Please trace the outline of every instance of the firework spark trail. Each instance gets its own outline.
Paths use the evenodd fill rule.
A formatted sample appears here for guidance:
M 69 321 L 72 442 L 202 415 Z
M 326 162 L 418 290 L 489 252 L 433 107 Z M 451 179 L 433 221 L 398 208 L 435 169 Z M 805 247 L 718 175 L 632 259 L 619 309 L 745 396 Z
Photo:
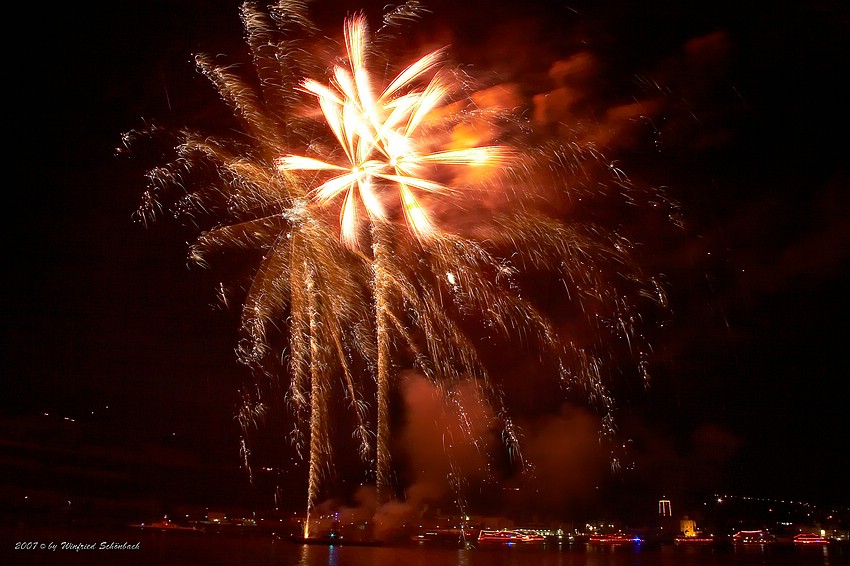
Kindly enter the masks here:
M 318 501 L 318 489 L 322 472 L 320 468 L 322 464 L 330 462 L 330 445 L 328 441 L 326 424 L 327 418 L 327 387 L 325 381 L 327 377 L 323 369 L 317 363 L 310 363 L 310 453 L 308 479 L 307 512 L 304 533 L 305 539 L 310 537 L 310 528 L 311 514 Z M 307 268 L 306 290 L 308 297 L 308 311 L 310 344 L 309 348 L 311 360 L 320 360 L 322 344 L 318 338 L 319 332 L 318 299 L 316 291 L 315 274 Z
M 376 470 L 376 487 L 378 504 L 385 503 L 389 498 L 392 482 L 392 461 L 389 449 L 391 435 L 389 398 L 390 382 L 390 346 L 389 321 L 390 311 L 388 303 L 389 297 L 389 277 L 385 270 L 390 254 L 384 236 L 385 227 L 378 225 L 373 225 L 373 291 L 374 295 L 377 345 L 377 384 L 376 401 L 377 405 Z
M 151 189 L 142 202 L 143 219 L 163 209 L 166 188 L 201 187 L 176 201 L 174 211 L 200 224 L 207 217 L 216 221 L 192 246 L 192 259 L 209 264 L 223 251 L 259 250 L 263 256 L 244 294 L 240 359 L 271 382 L 281 373 L 277 354 L 285 349 L 289 375 L 287 398 L 294 416 L 293 441 L 297 450 L 309 451 L 308 520 L 321 496 L 322 478 L 331 472 L 328 402 L 337 395 L 332 376 L 338 376 L 342 394 L 351 407 L 363 462 L 370 461 L 374 444 L 379 504 L 392 496 L 390 393 L 394 386 L 393 368 L 409 362 L 449 397 L 460 385 L 473 384 L 478 402 L 489 403 L 501 423 L 503 440 L 511 459 L 526 467 L 520 448 L 522 433 L 513 421 L 500 382 L 492 377 L 480 350 L 482 338 L 521 345 L 557 369 L 565 388 L 576 386 L 603 412 L 603 433 L 613 434 L 614 402 L 608 387 L 611 341 L 624 343 L 644 373 L 648 348 L 636 327 L 640 319 L 637 299 L 665 300 L 656 282 L 640 272 L 628 241 L 592 222 L 566 220 L 549 209 L 545 193 L 591 202 L 596 192 L 610 189 L 596 182 L 601 170 L 611 176 L 611 186 L 629 200 L 634 193 L 626 178 L 594 148 L 573 144 L 535 146 L 523 138 L 524 127 L 514 113 L 482 107 L 469 94 L 470 78 L 448 73 L 445 49 L 427 53 L 383 82 L 373 68 L 394 68 L 390 61 L 370 62 L 374 49 L 400 24 L 414 22 L 419 12 L 414 1 L 386 15 L 382 34 L 372 37 L 361 15 L 344 23 L 343 56 L 327 69 L 319 35 L 302 2 L 278 2 L 265 14 L 245 3 L 242 16 L 260 87 L 200 55 L 196 63 L 243 123 L 244 139 L 223 139 L 189 131 L 181 132 L 177 160 L 150 171 Z M 527 284 L 536 273 L 553 274 L 593 338 L 568 335 Z M 441 220 L 432 205 L 464 202 L 479 222 L 471 228 Z M 243 401 L 239 422 L 246 430 L 263 414 L 263 392 L 259 389 Z M 463 484 L 453 467 L 448 479 L 460 503 Z M 496 196 L 496 206 L 474 210 L 475 197 Z M 370 374 L 376 383 L 374 407 L 366 402 Z M 469 425 L 460 430 L 474 446 L 479 442 Z M 376 432 L 370 430 L 370 415 L 376 416 Z

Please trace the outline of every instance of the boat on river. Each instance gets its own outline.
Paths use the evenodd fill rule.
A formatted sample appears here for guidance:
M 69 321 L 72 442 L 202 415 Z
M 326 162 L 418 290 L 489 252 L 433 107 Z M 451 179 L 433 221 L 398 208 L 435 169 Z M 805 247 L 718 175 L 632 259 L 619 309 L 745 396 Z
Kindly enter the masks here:
M 685 546 L 692 545 L 708 545 L 713 544 L 717 541 L 713 535 L 706 535 L 699 534 L 691 536 L 680 535 L 675 537 L 674 542 L 677 545 L 681 545 Z
M 502 530 L 480 530 L 477 542 L 485 544 L 505 544 L 507 545 L 514 544 L 542 543 L 546 540 L 544 536 L 532 531 L 525 531 L 504 529 Z
M 176 524 L 166 517 L 163 518 L 163 519 L 146 523 L 131 524 L 130 527 L 152 531 L 166 531 L 189 532 L 202 533 L 204 531 L 194 526 Z
M 824 545 L 829 543 L 829 540 L 815 533 L 801 533 L 794 536 L 793 541 L 795 545 Z
M 642 543 L 643 541 L 640 537 L 633 535 L 622 533 L 613 533 L 611 534 L 595 534 L 590 536 L 588 540 L 588 545 L 595 546 L 613 546 L 638 545 Z

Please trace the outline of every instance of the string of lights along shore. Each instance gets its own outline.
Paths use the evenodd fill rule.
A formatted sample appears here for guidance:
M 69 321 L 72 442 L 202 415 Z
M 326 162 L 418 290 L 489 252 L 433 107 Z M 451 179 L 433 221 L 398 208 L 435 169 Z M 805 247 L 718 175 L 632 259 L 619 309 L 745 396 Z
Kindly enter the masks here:
M 356 453 L 361 466 L 355 476 L 372 478 L 361 488 L 374 490 L 375 512 L 406 497 L 393 441 L 403 413 L 400 390 L 405 380 L 418 380 L 440 398 L 450 426 L 441 437 L 447 463 L 445 480 L 463 517 L 469 476 L 492 476 L 497 465 L 510 468 L 512 474 L 534 474 L 534 463 L 523 455 L 522 430 L 515 421 L 506 381 L 493 354 L 508 348 L 529 358 L 566 395 L 597 413 L 599 437 L 608 448 L 610 465 L 616 470 L 628 457 L 617 437 L 613 388 L 618 378 L 648 382 L 652 348 L 642 327 L 645 311 L 662 312 L 667 306 L 663 286 L 642 266 L 631 239 L 605 223 L 593 208 L 614 203 L 634 215 L 655 214 L 676 225 L 678 208 L 660 190 L 638 187 L 593 143 L 556 137 L 529 118 L 532 103 L 513 85 L 475 76 L 452 59 L 451 45 L 422 49 L 408 38 L 426 9 L 416 1 L 391 8 L 376 25 L 361 13 L 348 16 L 336 34 L 312 22 L 307 3 L 280 1 L 265 9 L 246 2 L 241 14 L 252 64 L 238 66 L 201 54 L 196 63 L 240 121 L 243 131 L 228 137 L 191 129 L 176 131 L 155 127 L 126 134 L 127 144 L 161 139 L 177 148 L 173 158 L 152 168 L 138 218 L 147 224 L 167 211 L 201 229 L 190 251 L 191 260 L 214 269 L 229 256 L 256 261 L 240 284 L 222 285 L 224 303 L 241 305 L 241 339 L 236 346 L 238 358 L 253 371 L 238 412 L 246 474 L 251 475 L 251 438 L 269 416 L 275 394 L 283 397 L 292 428 L 281 433 L 280 450 L 290 450 L 307 463 L 305 539 L 315 535 L 316 507 L 333 496 L 331 478 L 348 472 L 334 465 L 342 454 Z M 464 455 L 470 448 L 479 456 L 472 471 Z

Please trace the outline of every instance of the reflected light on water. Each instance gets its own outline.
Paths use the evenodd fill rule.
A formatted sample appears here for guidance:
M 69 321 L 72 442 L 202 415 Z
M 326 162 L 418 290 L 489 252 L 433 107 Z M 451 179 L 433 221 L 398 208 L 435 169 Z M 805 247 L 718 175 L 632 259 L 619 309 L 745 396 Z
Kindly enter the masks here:
M 727 566 L 731 564 L 738 566 L 834 566 L 847 563 L 847 549 L 842 547 L 799 549 L 792 548 L 756 549 L 745 552 L 732 548 L 695 548 L 681 549 L 670 547 L 655 548 L 651 550 L 616 548 L 601 552 L 582 547 L 565 546 L 528 548 L 518 545 L 495 548 L 453 548 L 439 545 L 408 547 L 381 546 L 303 545 L 299 548 L 292 547 L 298 558 L 297 562 L 284 562 L 301 566 L 561 566 Z

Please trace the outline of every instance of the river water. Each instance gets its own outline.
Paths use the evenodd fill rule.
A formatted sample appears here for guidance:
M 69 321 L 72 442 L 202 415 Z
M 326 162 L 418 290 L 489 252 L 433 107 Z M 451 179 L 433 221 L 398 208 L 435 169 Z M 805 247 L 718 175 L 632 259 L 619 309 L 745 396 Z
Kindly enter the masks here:
M 144 565 L 241 566 L 268 565 L 295 566 L 728 566 L 850 566 L 850 547 L 834 545 L 798 548 L 791 545 L 754 546 L 721 548 L 664 546 L 651 548 L 614 548 L 561 545 L 498 547 L 461 549 L 449 546 L 427 544 L 389 547 L 304 545 L 267 536 L 248 536 L 171 532 L 146 532 L 128 529 L 91 529 L 11 528 L 2 533 L 4 552 L 0 554 L 0 563 L 18 565 Z

